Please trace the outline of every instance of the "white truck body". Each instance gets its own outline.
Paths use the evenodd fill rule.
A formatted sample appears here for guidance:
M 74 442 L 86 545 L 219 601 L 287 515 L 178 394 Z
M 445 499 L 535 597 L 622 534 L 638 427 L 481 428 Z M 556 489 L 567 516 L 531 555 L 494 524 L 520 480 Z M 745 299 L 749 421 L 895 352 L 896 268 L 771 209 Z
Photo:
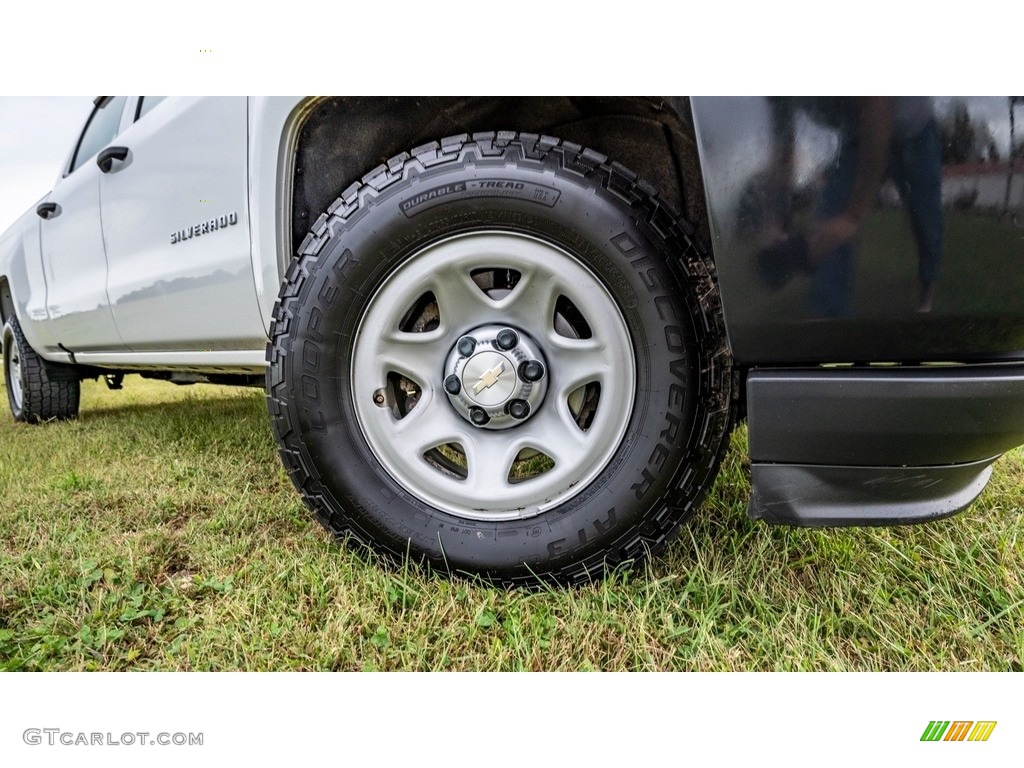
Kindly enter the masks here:
M 141 96 L 111 101 L 103 109 L 120 109 L 116 134 L 102 145 L 128 148 L 126 160 L 113 160 L 105 173 L 93 157 L 75 159 L 81 137 L 77 136 L 51 192 L 39 202 L 57 204 L 57 213 L 43 220 L 32 206 L 0 239 L 0 274 L 9 275 L 8 292 L 29 344 L 46 360 L 120 369 L 255 372 L 263 370 L 270 317 L 288 255 L 286 241 L 291 232 L 284 205 L 291 152 L 284 151 L 304 100 L 297 98 L 214 98 L 168 97 L 138 117 Z

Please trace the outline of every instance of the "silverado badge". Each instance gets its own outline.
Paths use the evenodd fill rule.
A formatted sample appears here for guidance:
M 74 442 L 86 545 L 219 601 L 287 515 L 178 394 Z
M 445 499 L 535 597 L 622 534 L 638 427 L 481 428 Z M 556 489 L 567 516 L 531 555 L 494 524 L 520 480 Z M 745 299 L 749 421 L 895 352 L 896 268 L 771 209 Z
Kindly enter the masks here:
M 236 211 L 225 215 L 195 224 L 172 233 L 170 237 L 170 243 L 174 244 L 233 225 L 237 224 L 238 218 Z

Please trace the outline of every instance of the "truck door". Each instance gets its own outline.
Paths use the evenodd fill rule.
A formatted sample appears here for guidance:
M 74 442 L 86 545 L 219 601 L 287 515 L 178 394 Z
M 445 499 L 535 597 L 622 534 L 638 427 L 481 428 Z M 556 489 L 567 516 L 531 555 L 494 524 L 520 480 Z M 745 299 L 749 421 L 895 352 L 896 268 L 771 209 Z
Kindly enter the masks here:
M 252 272 L 247 201 L 247 98 L 140 97 L 132 106 L 134 114 L 116 142 L 122 159 L 114 159 L 100 181 L 100 201 L 109 270 L 107 286 L 116 322 L 126 344 L 134 351 L 195 351 L 263 349 L 267 339 L 259 311 Z
M 37 209 L 41 218 L 40 229 L 43 268 L 46 281 L 46 305 L 56 339 L 64 348 L 73 352 L 104 351 L 126 351 L 116 328 L 106 290 L 107 268 L 100 220 L 99 179 L 101 174 L 94 158 L 115 137 L 127 99 L 123 97 L 105 97 L 98 100 L 76 144 L 72 157 L 50 195 Z

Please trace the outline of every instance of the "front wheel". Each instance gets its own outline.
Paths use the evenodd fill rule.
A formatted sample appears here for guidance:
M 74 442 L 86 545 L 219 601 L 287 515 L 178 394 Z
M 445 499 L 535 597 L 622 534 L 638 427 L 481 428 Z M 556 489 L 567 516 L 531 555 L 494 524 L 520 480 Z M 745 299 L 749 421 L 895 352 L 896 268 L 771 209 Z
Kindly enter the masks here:
M 78 414 L 80 395 L 80 382 L 75 378 L 55 378 L 43 359 L 34 351 L 25 338 L 16 318 L 12 313 L 4 325 L 2 333 L 5 383 L 11 412 L 16 420 L 31 423 L 75 418 Z
M 397 156 L 348 189 L 317 222 L 288 271 L 270 334 L 268 400 L 285 467 L 322 524 L 339 537 L 350 536 L 397 560 L 409 555 L 445 572 L 469 572 L 500 583 L 580 582 L 633 562 L 664 545 L 701 498 L 715 476 L 728 427 L 730 366 L 712 266 L 690 241 L 686 225 L 668 214 L 652 188 L 596 153 L 544 137 L 508 134 L 452 138 Z

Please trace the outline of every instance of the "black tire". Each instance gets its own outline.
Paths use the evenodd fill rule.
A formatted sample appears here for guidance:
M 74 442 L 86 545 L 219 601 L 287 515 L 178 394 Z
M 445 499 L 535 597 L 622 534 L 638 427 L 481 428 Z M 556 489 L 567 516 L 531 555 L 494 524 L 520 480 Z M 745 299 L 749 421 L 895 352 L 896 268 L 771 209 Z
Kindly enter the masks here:
M 4 373 L 9 405 L 15 420 L 31 423 L 59 420 L 74 419 L 78 415 L 80 396 L 80 383 L 76 378 L 53 379 L 45 362 L 28 344 L 13 313 L 5 323 L 3 330 Z
M 456 136 L 400 154 L 351 185 L 315 224 L 286 273 L 270 334 L 267 382 L 269 411 L 285 468 L 320 522 L 339 539 L 354 539 L 398 562 L 408 556 L 445 573 L 465 572 L 502 584 L 585 582 L 660 550 L 697 506 L 717 473 L 729 430 L 731 366 L 712 261 L 693 244 L 690 227 L 667 210 L 654 188 L 598 153 L 545 136 L 504 132 Z M 392 369 L 373 350 L 395 350 L 410 337 L 371 332 L 377 317 L 427 318 L 422 325 L 394 327 L 395 334 L 424 333 L 421 349 L 439 349 L 468 334 L 490 356 L 501 350 L 491 330 L 469 327 L 459 319 L 476 315 L 474 284 L 486 293 L 485 308 L 509 303 L 490 320 L 496 328 L 508 323 L 548 362 L 551 392 L 537 396 L 519 375 L 501 383 L 533 402 L 535 424 L 485 432 L 466 421 L 465 403 L 441 390 L 448 370 L 477 398 L 499 399 L 504 391 L 489 394 L 506 369 L 502 362 L 475 379 L 460 351 L 436 361 L 436 376 Z M 538 462 L 526 484 L 504 473 L 514 440 L 544 441 L 548 425 L 570 420 L 580 426 L 581 438 L 570 424 L 538 449 L 526 449 L 516 457 L 561 454 L 563 443 L 585 446 L 564 451 L 578 460 L 579 477 L 573 460 Z M 420 445 L 434 419 L 450 424 L 456 411 L 466 443 L 450 442 L 422 454 L 384 440 L 418 409 L 423 409 L 407 435 Z M 565 286 L 549 324 L 545 312 L 529 314 L 525 293 L 551 284 L 544 307 Z M 593 365 L 614 400 L 588 382 L 564 399 L 571 376 L 558 377 L 562 365 L 579 378 Z M 494 494 L 482 494 L 479 509 L 461 496 L 464 488 L 481 488 L 485 469 L 496 469 Z M 546 343 L 586 346 L 588 332 L 595 337 L 593 364 Z M 385 303 L 414 285 L 424 293 L 415 309 Z M 546 465 L 555 491 L 533 504 L 526 486 L 547 484 Z M 587 433 L 599 427 L 621 436 L 601 443 Z M 438 275 L 454 263 L 464 287 Z M 595 286 L 579 287 L 575 276 L 593 274 Z M 608 340 L 596 337 L 589 324 L 608 330 Z M 474 254 L 489 268 L 471 270 Z M 629 342 L 622 358 L 613 339 Z M 490 418 L 510 420 L 494 409 Z M 353 366 L 356 357 L 373 365 Z

